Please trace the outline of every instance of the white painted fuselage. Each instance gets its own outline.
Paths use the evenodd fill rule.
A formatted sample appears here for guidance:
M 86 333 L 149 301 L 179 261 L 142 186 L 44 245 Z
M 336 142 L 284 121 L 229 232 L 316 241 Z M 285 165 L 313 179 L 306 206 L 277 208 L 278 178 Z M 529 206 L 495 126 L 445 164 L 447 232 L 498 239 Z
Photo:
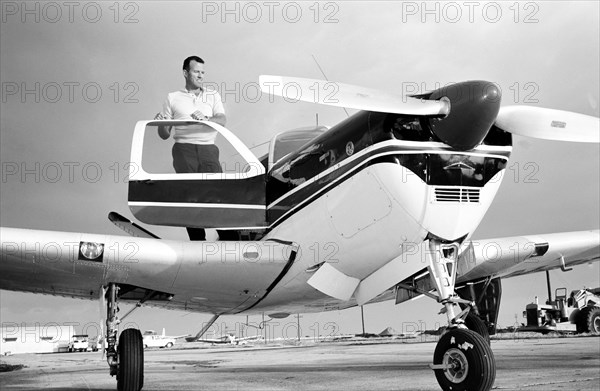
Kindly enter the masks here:
M 268 233 L 265 238 L 292 239 L 301 248 L 293 266 L 267 297 L 255 309 L 265 310 L 283 305 L 303 312 L 347 307 L 356 303 L 352 300 L 347 303 L 324 294 L 307 283 L 319 264 L 326 263 L 350 278 L 361 281 L 394 259 L 406 254 L 402 269 L 396 268 L 392 280 L 399 282 L 428 266 L 427 259 L 416 250 L 431 235 L 449 241 L 461 241 L 468 238 L 476 229 L 489 207 L 500 186 L 504 170 L 500 171 L 482 187 L 448 186 L 429 185 L 411 171 L 399 164 L 377 161 L 382 155 L 450 153 L 459 160 L 463 157 L 492 157 L 507 160 L 512 147 L 481 146 L 469 152 L 451 151 L 442 143 L 419 143 L 425 149 L 390 152 L 390 146 L 402 150 L 417 143 L 395 140 L 373 145 L 329 170 L 339 170 L 344 165 L 370 154 L 370 158 L 343 177 L 322 189 L 318 198 L 289 211 L 293 216 L 282 216 L 283 221 Z M 298 187 L 296 192 L 329 173 L 325 172 Z M 380 287 L 381 293 L 394 284 Z M 268 207 L 277 207 L 277 200 Z M 373 152 L 378 150 L 387 151 L 380 154 Z

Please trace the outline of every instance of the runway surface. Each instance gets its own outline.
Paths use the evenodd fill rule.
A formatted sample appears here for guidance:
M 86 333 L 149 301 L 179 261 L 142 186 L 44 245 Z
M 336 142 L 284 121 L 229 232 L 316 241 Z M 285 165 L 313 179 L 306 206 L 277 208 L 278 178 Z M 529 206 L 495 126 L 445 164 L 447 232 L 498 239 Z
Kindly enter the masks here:
M 427 366 L 432 360 L 435 343 L 393 340 L 383 341 L 362 340 L 337 342 L 311 343 L 300 346 L 279 345 L 275 344 L 250 346 L 183 344 L 179 348 L 147 350 L 145 354 L 145 390 L 412 390 L 439 390 L 434 374 Z M 575 338 L 549 338 L 492 340 L 492 346 L 497 364 L 497 374 L 494 390 L 600 390 L 600 337 L 579 337 Z M 0 390 L 116 390 L 116 379 L 109 377 L 107 363 L 100 358 L 100 353 L 84 353 L 36 354 L 15 355 L 1 358 L 2 362 L 10 365 L 23 364 L 28 367 L 16 371 L 0 373 Z

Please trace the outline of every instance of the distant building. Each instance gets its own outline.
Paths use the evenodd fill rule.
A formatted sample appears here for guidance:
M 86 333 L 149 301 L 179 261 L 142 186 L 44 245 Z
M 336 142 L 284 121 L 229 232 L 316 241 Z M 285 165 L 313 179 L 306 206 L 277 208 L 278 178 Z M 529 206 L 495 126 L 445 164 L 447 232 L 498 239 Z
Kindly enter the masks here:
M 68 345 L 71 338 L 75 333 L 73 325 L 63 325 L 53 322 L 44 324 L 38 323 L 25 323 L 3 322 L 0 326 L 1 337 L 0 342 L 0 355 L 4 355 L 24 353 L 47 353 L 63 351 L 67 351 Z

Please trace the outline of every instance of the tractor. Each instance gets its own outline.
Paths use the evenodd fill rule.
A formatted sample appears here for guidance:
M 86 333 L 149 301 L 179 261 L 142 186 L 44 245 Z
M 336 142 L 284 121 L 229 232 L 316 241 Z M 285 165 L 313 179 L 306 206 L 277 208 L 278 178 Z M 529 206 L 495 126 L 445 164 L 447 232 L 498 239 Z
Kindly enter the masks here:
M 527 320 L 527 325 L 518 329 L 518 331 L 531 331 L 546 334 L 552 331 L 559 332 L 592 333 L 590 334 L 600 335 L 600 288 L 590 289 L 573 290 L 567 298 L 567 288 L 558 288 L 555 292 L 555 299 L 546 301 L 546 305 L 539 305 L 537 296 L 535 302 L 527 305 L 523 315 Z

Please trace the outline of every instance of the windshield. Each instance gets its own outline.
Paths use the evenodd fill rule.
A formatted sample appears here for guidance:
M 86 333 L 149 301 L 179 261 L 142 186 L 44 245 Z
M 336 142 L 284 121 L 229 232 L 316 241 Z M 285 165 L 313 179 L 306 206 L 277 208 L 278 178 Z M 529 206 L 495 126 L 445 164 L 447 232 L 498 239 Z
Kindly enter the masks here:
M 315 127 L 301 128 L 280 133 L 274 137 L 271 143 L 271 150 L 269 158 L 270 166 L 271 167 L 277 162 L 288 154 L 297 150 L 309 141 L 322 134 L 328 129 L 324 126 Z

